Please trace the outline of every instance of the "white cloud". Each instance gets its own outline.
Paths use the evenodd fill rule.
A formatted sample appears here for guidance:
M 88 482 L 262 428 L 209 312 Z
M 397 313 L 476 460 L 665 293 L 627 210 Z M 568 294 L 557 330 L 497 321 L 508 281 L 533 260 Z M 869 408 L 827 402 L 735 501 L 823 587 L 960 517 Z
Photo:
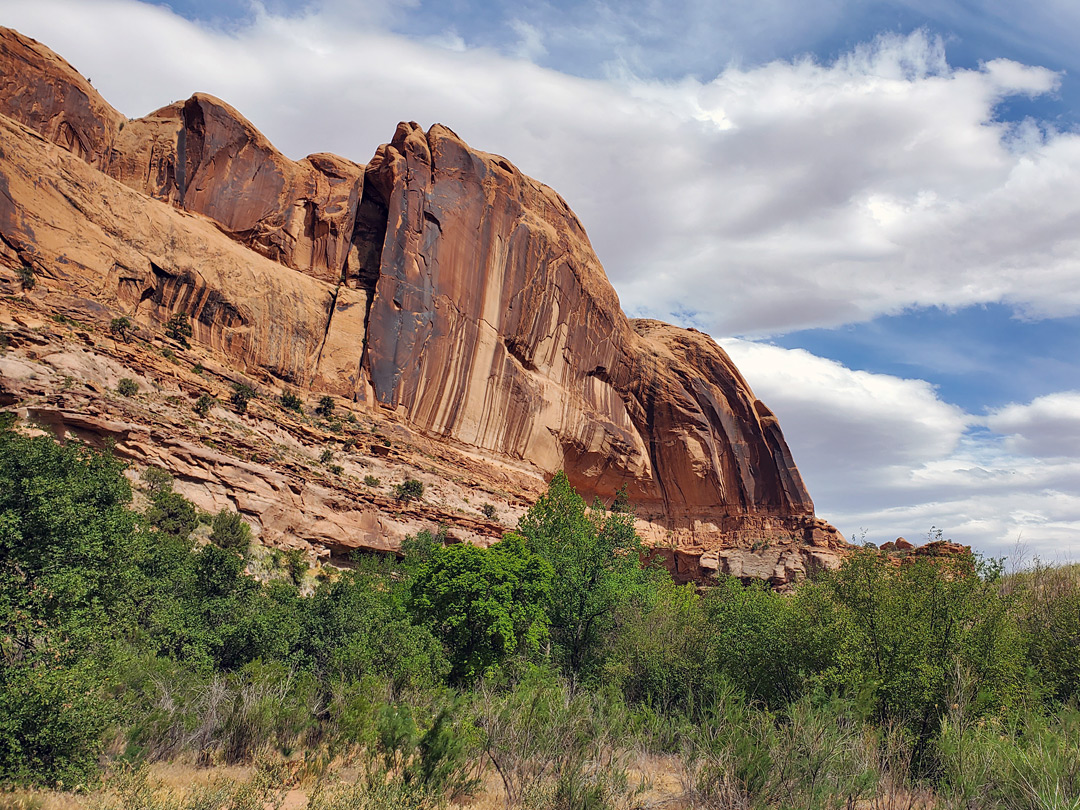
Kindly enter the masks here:
M 1027 404 L 1012 404 L 992 412 L 986 420 L 988 427 L 999 433 L 1008 434 L 1006 445 L 1012 451 L 1047 459 L 1066 458 L 1080 459 L 1080 391 L 1067 391 L 1040 397 Z
M 826 65 L 807 59 L 725 70 L 712 80 L 642 81 L 629 76 L 604 81 L 575 78 L 489 49 L 469 48 L 451 31 L 453 48 L 407 39 L 332 6 L 288 18 L 260 12 L 249 26 L 227 32 L 202 29 L 159 8 L 124 0 L 0 0 L 4 19 L 65 53 L 123 111 L 134 116 L 202 89 L 228 99 L 292 156 L 328 149 L 365 161 L 402 119 L 446 123 L 478 148 L 501 153 L 559 190 L 582 218 L 628 310 L 670 319 L 690 311 L 698 324 L 718 334 L 762 334 L 869 319 L 913 305 L 954 307 L 1000 300 L 1036 316 L 1080 314 L 1080 135 L 998 122 L 994 108 L 1004 97 L 1052 92 L 1060 78 L 1048 70 L 997 59 L 976 70 L 951 69 L 941 41 L 923 32 L 883 36 Z M 544 46 L 538 30 L 519 22 L 519 44 L 527 55 Z
M 1064 392 L 1041 397 L 1025 405 L 1012 405 L 984 416 L 971 415 L 941 400 L 928 382 L 853 370 L 805 351 L 742 340 L 724 340 L 723 344 L 760 398 L 776 413 L 819 513 L 846 534 L 880 543 L 901 536 L 913 541 L 924 540 L 933 525 L 942 529 L 946 536 L 994 556 L 1012 554 L 1017 540 L 1044 559 L 1080 559 L 1080 392 Z

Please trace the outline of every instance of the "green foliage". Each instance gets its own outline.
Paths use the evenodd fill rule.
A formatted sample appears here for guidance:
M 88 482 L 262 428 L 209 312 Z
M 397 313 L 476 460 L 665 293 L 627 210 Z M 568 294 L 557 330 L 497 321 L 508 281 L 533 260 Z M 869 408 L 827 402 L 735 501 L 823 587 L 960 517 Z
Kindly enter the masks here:
M 19 278 L 23 290 L 26 291 L 33 289 L 36 283 L 35 273 L 33 267 L 24 263 L 17 268 L 16 272 Z
M 320 463 L 326 464 L 332 461 L 333 457 L 333 452 L 328 448 L 324 448 L 320 455 Z
M 377 477 L 370 474 L 365 475 L 363 480 L 365 485 L 372 487 L 377 487 L 381 485 L 381 480 Z
M 485 517 L 490 520 L 495 520 L 497 517 L 497 509 L 492 503 L 484 503 L 481 510 Z
M 166 492 L 170 492 L 173 490 L 174 480 L 173 475 L 163 468 L 154 466 L 148 466 L 140 475 L 140 479 L 143 483 L 146 490 L 151 496 Z
M 574 491 L 565 474 L 560 472 L 552 480 L 547 491 L 519 522 L 519 530 L 526 539 L 526 547 L 552 564 L 555 574 L 548 604 L 552 638 L 560 662 L 566 670 L 578 673 L 594 672 L 601 662 L 603 641 L 614 628 L 618 605 L 639 596 L 647 586 L 649 575 L 640 565 L 642 545 L 633 527 L 633 516 L 626 512 L 607 512 L 599 506 L 587 510 L 584 500 Z
M 249 401 L 255 397 L 256 393 L 254 389 L 243 383 L 237 382 L 233 384 L 233 391 L 231 397 L 232 403 L 236 409 L 237 413 L 242 414 L 246 413 Z
M 303 413 L 302 400 L 298 395 L 291 391 L 285 389 L 280 398 L 280 403 L 283 408 L 299 413 Z
M 131 321 L 125 316 L 120 316 L 111 320 L 110 325 L 110 333 L 126 342 L 130 340 L 131 335 L 133 331 L 133 327 Z
M 150 505 L 146 511 L 146 517 L 149 523 L 165 534 L 181 539 L 187 538 L 194 531 L 198 524 L 198 514 L 193 504 L 182 496 L 170 490 L 157 492 L 152 496 Z
M 1016 607 L 1027 661 L 1040 675 L 1041 684 L 1051 698 L 1059 702 L 1076 701 L 1080 696 L 1080 565 L 1049 567 L 1037 562 L 1031 570 L 1013 577 L 1009 585 L 1015 595 Z
M 165 332 L 167 337 L 175 341 L 185 348 L 189 347 L 189 341 L 193 333 L 190 316 L 185 312 L 176 312 L 170 317 L 165 326 Z
M 286 570 L 293 584 L 298 586 L 302 583 L 304 575 L 307 573 L 309 566 L 301 549 L 288 549 L 285 553 L 284 557 Z
M 0 780 L 77 781 L 95 769 L 101 732 L 110 714 L 102 695 L 95 657 L 105 655 L 126 626 L 110 617 L 129 615 L 133 583 L 130 570 L 116 562 L 137 555 L 136 515 L 127 508 L 132 494 L 119 461 L 72 442 L 62 447 L 47 437 L 28 438 L 4 429 L 0 437 Z
M 386 678 L 397 689 L 426 687 L 441 682 L 449 668 L 444 653 L 429 627 L 416 623 L 406 610 L 401 583 L 385 572 L 372 572 L 360 567 L 344 573 L 340 579 L 320 584 L 313 595 L 304 616 L 304 630 L 301 636 L 303 656 L 311 662 L 316 672 L 340 682 L 358 682 L 368 677 Z
M 242 518 L 239 513 L 224 508 L 213 516 L 210 540 L 221 548 L 238 550 L 242 553 L 246 552 L 251 540 L 251 531 L 249 526 Z
M 199 397 L 193 407 L 194 412 L 201 418 L 207 417 L 211 409 L 216 402 L 216 399 L 207 393 L 203 393 Z
M 333 397 L 329 395 L 323 395 L 320 399 L 318 404 L 315 409 L 315 413 L 323 418 L 328 419 L 332 417 L 335 409 L 335 403 Z
M 412 584 L 410 604 L 413 613 L 420 621 L 430 624 L 447 645 L 451 666 L 451 679 L 459 683 L 492 674 L 501 662 L 520 649 L 535 653 L 546 636 L 545 606 L 551 592 L 552 569 L 550 564 L 528 549 L 521 537 L 509 536 L 487 549 L 467 544 L 431 548 L 429 559 L 420 565 Z
M 418 500 L 423 498 L 424 492 L 424 486 L 422 482 L 409 476 L 401 483 L 394 485 L 393 489 L 395 497 L 397 500 L 407 503 L 413 500 Z
M 135 380 L 126 377 L 124 378 L 120 378 L 116 389 L 119 394 L 126 397 L 130 397 L 136 395 L 139 391 L 139 387 Z
M 819 586 L 836 608 L 830 632 L 838 639 L 834 669 L 822 672 L 821 683 L 838 688 L 854 683 L 872 691 L 874 713 L 881 722 L 898 721 L 914 733 L 916 768 L 930 768 L 930 744 L 939 729 L 958 668 L 974 673 L 980 684 L 979 712 L 1008 709 L 1023 695 L 1023 659 L 1016 623 L 1008 614 L 1008 602 L 1002 597 L 995 568 L 979 568 L 970 556 L 937 559 L 917 558 L 896 566 L 873 548 L 852 553 L 839 570 L 824 577 Z

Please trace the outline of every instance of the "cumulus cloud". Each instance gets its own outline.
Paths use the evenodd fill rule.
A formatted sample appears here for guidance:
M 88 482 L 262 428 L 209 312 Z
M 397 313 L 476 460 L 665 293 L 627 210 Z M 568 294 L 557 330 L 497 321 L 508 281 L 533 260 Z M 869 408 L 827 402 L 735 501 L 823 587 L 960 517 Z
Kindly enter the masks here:
M 1046 459 L 1067 458 L 1080 459 L 1080 391 L 1067 391 L 1040 397 L 1027 404 L 1012 404 L 991 412 L 986 421 L 989 428 L 999 433 L 1007 434 L 1006 445 L 1012 451 Z
M 742 340 L 721 340 L 757 394 L 777 414 L 819 513 L 847 535 L 880 543 L 901 536 L 918 542 L 936 526 L 949 537 L 993 556 L 1012 554 L 1018 541 L 1045 560 L 1080 558 L 1080 392 L 1061 392 L 981 415 L 969 414 L 943 401 L 927 382 L 856 370 L 801 350 Z

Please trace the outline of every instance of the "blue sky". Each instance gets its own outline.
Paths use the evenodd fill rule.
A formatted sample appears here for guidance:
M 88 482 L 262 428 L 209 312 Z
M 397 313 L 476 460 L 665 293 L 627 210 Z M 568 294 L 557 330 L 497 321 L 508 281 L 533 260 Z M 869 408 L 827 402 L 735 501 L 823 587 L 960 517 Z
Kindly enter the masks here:
M 134 117 L 199 90 L 214 93 L 236 106 L 292 158 L 325 149 L 365 162 L 400 120 L 446 123 L 477 148 L 499 153 L 558 190 L 580 216 L 628 313 L 668 319 L 708 331 L 729 350 L 759 396 L 776 411 L 820 513 L 849 536 L 920 539 L 934 526 L 990 555 L 1009 554 L 1018 545 L 1049 560 L 1080 556 L 1080 80 L 1080 4 L 1070 0 L 1023 5 L 1003 0 L 758 0 L 442 2 L 373 0 L 266 1 L 0 0 L 0 20 L 48 44 L 83 71 L 115 106 Z

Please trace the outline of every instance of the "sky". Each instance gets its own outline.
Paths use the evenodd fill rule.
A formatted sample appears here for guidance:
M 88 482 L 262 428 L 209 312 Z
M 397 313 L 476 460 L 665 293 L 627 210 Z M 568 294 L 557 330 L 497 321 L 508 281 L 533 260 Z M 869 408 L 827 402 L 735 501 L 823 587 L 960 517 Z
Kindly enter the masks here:
M 558 191 L 578 214 L 629 316 L 655 317 L 708 332 L 730 353 L 756 393 L 777 415 L 820 515 L 856 541 L 923 540 L 937 533 L 1010 563 L 1080 561 L 1080 48 L 1080 3 L 1068 0 L 1021 4 L 1006 0 L 578 0 L 168 0 L 0 0 L 0 22 L 44 42 L 72 63 L 122 112 L 134 118 L 201 90 L 235 106 L 291 158 L 328 150 L 365 163 L 401 120 L 446 124 L 477 149 L 497 153 Z

